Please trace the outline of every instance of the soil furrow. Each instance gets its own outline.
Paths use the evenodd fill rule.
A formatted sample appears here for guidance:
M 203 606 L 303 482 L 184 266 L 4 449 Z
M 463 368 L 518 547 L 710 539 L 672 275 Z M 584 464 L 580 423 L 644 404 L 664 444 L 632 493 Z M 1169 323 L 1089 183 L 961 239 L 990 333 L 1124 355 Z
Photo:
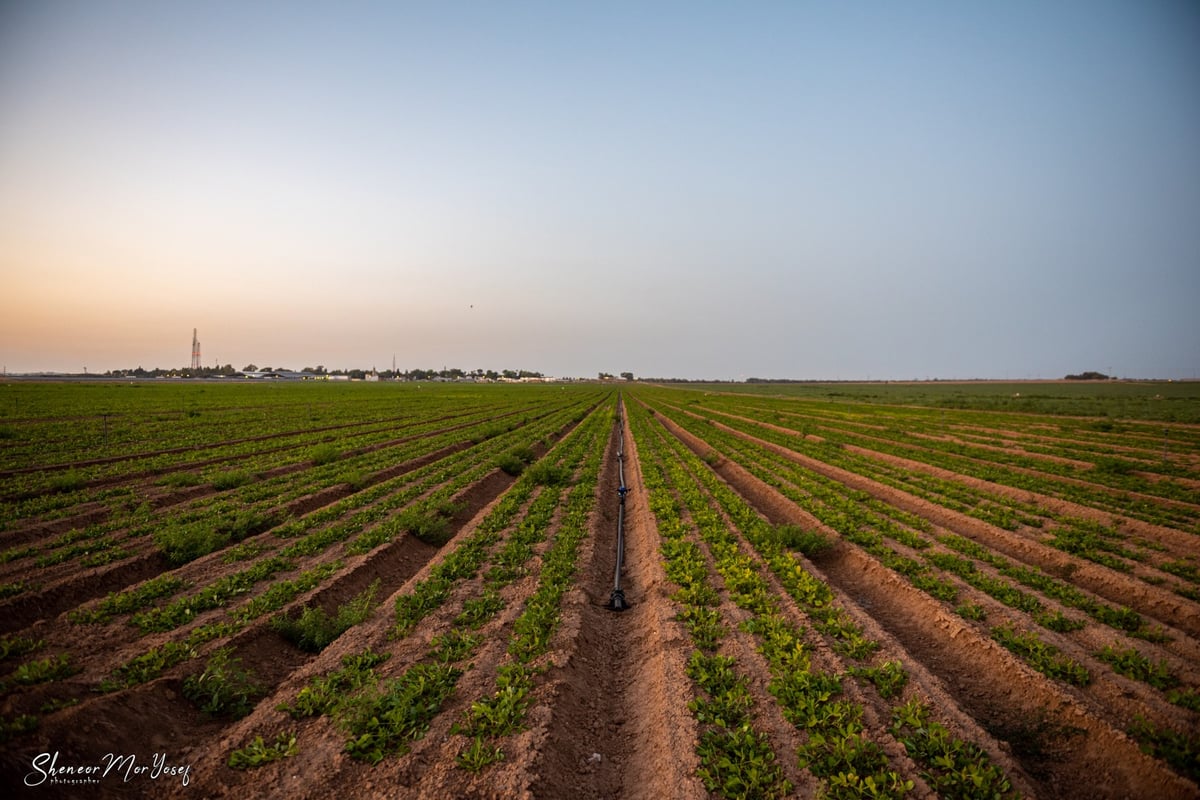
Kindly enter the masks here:
M 553 667 L 548 675 L 550 716 L 542 748 L 535 763 L 532 796 L 538 798 L 578 797 L 583 798 L 700 798 L 706 795 L 694 775 L 696 758 L 692 745 L 696 722 L 686 709 L 690 697 L 685 669 L 689 649 L 687 638 L 675 620 L 668 584 L 658 554 L 661 543 L 644 495 L 634 490 L 626 499 L 624 568 L 621 587 L 631 607 L 620 613 L 607 608 L 615 574 L 617 512 L 619 479 L 614 440 L 608 450 L 590 536 L 581 553 L 581 587 L 569 594 L 561 632 L 552 655 Z M 627 486 L 641 487 L 640 466 L 632 437 L 623 434 Z

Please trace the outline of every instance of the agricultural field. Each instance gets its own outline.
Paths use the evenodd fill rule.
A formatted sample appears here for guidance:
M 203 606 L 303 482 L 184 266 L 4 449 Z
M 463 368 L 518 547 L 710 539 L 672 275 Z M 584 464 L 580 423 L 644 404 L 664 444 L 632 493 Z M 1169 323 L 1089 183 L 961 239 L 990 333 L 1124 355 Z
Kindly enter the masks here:
M 1172 391 L 1014 407 L 1016 388 L 962 398 L 836 387 L 572 385 L 193 383 L 0 384 L 0 784 L 49 797 L 156 797 L 917 798 L 1200 797 L 1200 426 L 1193 424 L 1200 401 Z M 629 608 L 610 609 L 617 582 Z

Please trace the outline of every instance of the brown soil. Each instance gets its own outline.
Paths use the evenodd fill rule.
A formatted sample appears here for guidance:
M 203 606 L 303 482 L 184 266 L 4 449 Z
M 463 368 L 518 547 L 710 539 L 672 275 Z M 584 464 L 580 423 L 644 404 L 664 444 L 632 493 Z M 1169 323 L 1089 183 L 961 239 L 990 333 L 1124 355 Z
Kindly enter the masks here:
M 624 567 L 620 585 L 630 608 L 621 613 L 608 609 L 615 576 L 618 480 L 617 459 L 608 458 L 602 475 L 593 532 L 581 553 L 581 584 L 570 596 L 548 677 L 547 704 L 551 709 L 533 771 L 536 776 L 529 790 L 534 798 L 703 798 L 706 792 L 693 775 L 698 762 L 693 748 L 696 722 L 685 706 L 690 699 L 684 667 L 691 649 L 668 600 L 672 589 L 662 570 L 657 529 L 640 488 L 641 467 L 632 437 L 624 436 L 626 485 L 635 488 L 626 498 Z

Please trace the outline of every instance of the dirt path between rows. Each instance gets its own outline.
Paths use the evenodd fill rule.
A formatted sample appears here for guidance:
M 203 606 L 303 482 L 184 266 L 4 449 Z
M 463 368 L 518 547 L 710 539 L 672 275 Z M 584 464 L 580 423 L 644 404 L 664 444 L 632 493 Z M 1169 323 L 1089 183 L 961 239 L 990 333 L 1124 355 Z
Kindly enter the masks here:
M 542 749 L 535 762 L 532 797 L 550 800 L 572 796 L 582 800 L 682 798 L 698 800 L 706 795 L 694 772 L 699 762 L 694 752 L 695 720 L 686 708 L 690 697 L 685 666 L 690 649 L 688 639 L 673 617 L 670 590 L 659 556 L 660 539 L 643 490 L 636 445 L 623 425 L 610 443 L 601 477 L 591 534 L 580 553 L 580 580 L 567 597 L 562 626 L 552 656 L 554 666 L 548 674 L 551 713 Z M 615 574 L 619 476 L 617 446 L 623 446 L 626 485 L 632 488 L 625 502 L 625 545 L 621 587 L 629 607 L 621 613 L 608 609 Z

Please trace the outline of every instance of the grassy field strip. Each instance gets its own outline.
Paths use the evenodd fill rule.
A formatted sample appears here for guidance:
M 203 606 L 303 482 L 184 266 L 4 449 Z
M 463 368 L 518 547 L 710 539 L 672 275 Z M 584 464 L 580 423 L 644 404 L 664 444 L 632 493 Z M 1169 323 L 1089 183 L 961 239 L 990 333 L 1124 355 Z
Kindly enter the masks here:
M 277 448 L 262 445 L 271 437 L 292 437 L 315 446 L 325 439 L 338 438 L 336 431 L 348 432 L 355 427 L 374 426 L 374 436 L 386 441 L 386 432 L 419 426 L 449 427 L 445 422 L 464 415 L 501 417 L 516 414 L 529 407 L 528 394 L 502 389 L 489 393 L 490 402 L 472 391 L 459 405 L 446 405 L 445 392 L 420 394 L 419 387 L 387 387 L 386 402 L 356 403 L 353 396 L 329 387 L 287 386 L 258 395 L 260 403 L 296 398 L 340 396 L 351 402 L 322 405 L 321 410 L 289 415 L 280 410 L 287 407 L 274 404 L 256 410 L 253 419 L 223 419 L 206 427 L 200 447 L 232 448 L 248 455 Z M 11 461 L 0 460 L 0 466 L 19 463 L 18 444 L 36 444 L 39 453 L 31 465 L 34 481 L 45 472 L 53 493 L 40 502 L 62 504 L 72 499 L 55 496 L 74 492 L 86 484 L 90 467 L 80 466 L 62 471 L 36 469 L 57 462 L 70 464 L 80 442 L 89 436 L 73 421 L 69 453 L 56 454 L 55 445 L 38 437 L 38 431 L 0 425 L 0 431 L 8 430 L 8 438 L 0 438 L 0 453 L 14 456 Z M 199 424 L 196 418 L 174 419 L 167 427 L 146 441 L 155 449 L 144 455 L 166 459 L 153 465 L 162 469 L 194 460 L 185 449 L 170 448 Z M 544 392 L 540 402 L 567 403 L 579 397 L 577 391 L 568 394 Z M 121 460 L 143 457 L 129 452 L 130 443 L 109 445 Z M 86 396 L 105 391 L 103 386 L 93 387 L 60 387 L 65 393 L 84 392 Z M 11 495 L 17 475 L 0 479 L 0 494 Z M 88 455 L 103 451 L 103 439 L 91 443 Z M 21 510 L 26 517 L 38 509 L 26 504 Z M 130 472 L 129 465 L 116 464 L 113 469 Z M 100 436 L 100 418 L 96 418 L 94 436 Z M 230 391 L 232 387 L 214 386 L 211 391 Z M 6 387 L 19 392 L 33 387 Z M 76 496 L 73 501 L 80 502 L 85 498 Z M 314 420 L 325 424 L 314 427 Z M 247 438 L 248 431 L 258 435 Z
M 1170 425 L 1164 441 L 1164 426 L 1148 423 L 1033 417 L 1024 414 L 990 415 L 986 418 L 955 412 L 948 422 L 945 410 L 911 409 L 881 414 L 873 409 L 867 415 L 875 424 L 856 423 L 846 417 L 832 418 L 855 430 L 908 432 L 923 437 L 944 438 L 952 445 L 957 438 L 964 444 L 984 445 L 1017 455 L 1042 456 L 1079 464 L 1085 469 L 1102 464 L 1105 459 L 1132 456 L 1140 470 L 1163 476 L 1186 476 L 1189 466 L 1180 458 L 1200 447 L 1200 436 L 1193 427 Z M 811 407 L 803 414 L 776 410 L 782 418 L 803 421 L 810 416 Z M 1164 447 L 1169 459 L 1163 461 Z M 764 413 L 769 407 L 757 406 Z
M 126 462 L 105 468 L 74 468 L 58 473 L 44 473 L 29 477 L 5 479 L 4 484 L 8 500 L 0 506 L 4 520 L 53 520 L 73 507 L 89 502 L 105 501 L 117 511 L 121 506 L 139 502 L 139 489 L 158 487 L 167 490 L 188 488 L 210 484 L 219 489 L 233 476 L 240 476 L 243 483 L 252 477 L 288 469 L 304 469 L 314 457 L 321 461 L 332 449 L 329 434 L 305 436 L 297 442 L 289 445 L 263 448 L 256 440 L 237 446 L 234 452 L 217 457 L 211 456 L 192 462 L 171 458 L 164 463 L 149 465 Z M 441 422 L 417 422 L 405 430 L 406 437 L 456 429 Z M 396 428 L 390 427 L 370 437 L 368 443 L 395 441 Z M 339 442 L 339 447 L 357 444 L 353 436 Z M 138 483 L 137 487 L 124 486 L 125 483 Z
M 78 556 L 86 567 L 110 563 L 137 553 L 148 555 L 160 550 L 171 565 L 179 566 L 222 547 L 248 539 L 288 518 L 291 514 L 289 505 L 294 499 L 317 491 L 319 486 L 305 482 L 301 474 L 291 477 L 292 490 L 275 496 L 265 494 L 256 502 L 245 502 L 231 497 L 215 496 L 174 509 L 167 513 L 155 513 L 143 505 L 130 514 L 106 524 L 98 524 L 57 537 L 48 551 L 40 553 L 30 545 L 4 551 L 11 561 L 34 557 L 41 580 L 52 581 L 55 574 L 43 568 L 64 563 Z M 351 486 L 369 483 L 370 477 L 352 468 L 338 476 Z M 418 442 L 396 455 L 402 458 L 422 453 L 432 442 Z M 358 494 L 357 501 L 365 503 L 389 488 L 385 487 Z M 22 570 L 23 564 L 17 563 L 8 569 Z M 27 585 L 23 591 L 31 591 L 36 585 Z M 53 545 L 62 545 L 57 551 Z

